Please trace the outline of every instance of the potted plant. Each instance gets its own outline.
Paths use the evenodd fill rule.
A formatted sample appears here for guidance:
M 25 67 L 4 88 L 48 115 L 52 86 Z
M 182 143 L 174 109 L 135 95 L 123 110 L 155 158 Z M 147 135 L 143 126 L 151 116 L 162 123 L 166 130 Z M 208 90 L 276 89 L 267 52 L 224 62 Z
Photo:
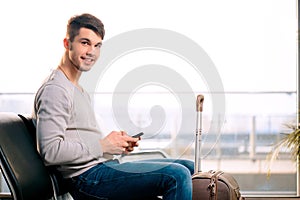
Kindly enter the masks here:
M 288 133 L 284 133 L 284 135 L 276 145 L 275 143 L 275 145 L 270 153 L 267 158 L 270 162 L 270 164 L 268 170 L 268 176 L 270 176 L 270 167 L 273 161 L 277 159 L 280 152 L 283 148 L 286 148 L 290 150 L 291 152 L 291 156 L 292 160 L 296 162 L 300 155 L 300 128 L 296 126 L 298 125 L 292 124 L 286 124 L 286 127 L 292 131 Z

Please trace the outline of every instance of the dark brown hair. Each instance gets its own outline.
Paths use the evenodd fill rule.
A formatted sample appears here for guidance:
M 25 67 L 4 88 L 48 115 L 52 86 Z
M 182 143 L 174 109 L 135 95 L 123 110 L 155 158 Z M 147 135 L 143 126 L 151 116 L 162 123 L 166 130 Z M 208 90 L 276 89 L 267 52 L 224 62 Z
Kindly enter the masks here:
M 80 28 L 87 28 L 92 30 L 103 39 L 104 39 L 105 31 L 104 26 L 101 20 L 94 16 L 90 14 L 86 13 L 79 15 L 77 15 L 69 19 L 67 26 L 67 36 L 71 42 L 74 40 L 75 36 L 77 36 L 79 33 Z

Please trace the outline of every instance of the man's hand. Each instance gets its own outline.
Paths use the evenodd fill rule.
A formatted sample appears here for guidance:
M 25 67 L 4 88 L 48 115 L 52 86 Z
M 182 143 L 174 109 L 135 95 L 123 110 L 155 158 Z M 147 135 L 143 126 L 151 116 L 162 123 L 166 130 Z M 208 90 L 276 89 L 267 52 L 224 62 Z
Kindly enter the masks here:
M 114 154 L 116 155 L 125 153 L 126 154 L 132 151 L 133 151 L 134 147 L 138 146 L 138 144 L 137 142 L 141 139 L 139 138 L 134 138 L 128 135 L 127 134 L 126 132 L 122 131 L 112 131 L 111 133 L 101 140 L 100 139 L 100 144 L 102 147 L 103 153 Z
M 129 146 L 126 148 L 124 153 L 127 154 L 133 151 L 134 149 L 134 147 L 138 147 L 139 145 L 138 141 L 136 142 L 129 142 Z M 139 138 L 134 138 L 140 140 L 140 136 Z

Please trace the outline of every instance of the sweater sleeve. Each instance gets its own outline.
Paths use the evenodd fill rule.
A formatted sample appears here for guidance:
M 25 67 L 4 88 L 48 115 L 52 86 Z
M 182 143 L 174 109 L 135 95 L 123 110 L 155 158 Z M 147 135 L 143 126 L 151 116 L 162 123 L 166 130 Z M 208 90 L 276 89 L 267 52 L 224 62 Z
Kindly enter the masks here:
M 99 135 L 89 132 L 88 140 L 88 144 L 81 140 L 77 129 L 67 129 L 72 115 L 72 98 L 70 98 L 70 91 L 66 91 L 66 89 L 57 85 L 47 85 L 42 89 L 40 90 L 36 97 L 35 105 L 37 136 L 38 147 L 41 155 L 47 165 L 56 165 L 65 164 L 63 165 L 85 163 L 97 159 L 103 156 L 103 153 L 99 141 Z

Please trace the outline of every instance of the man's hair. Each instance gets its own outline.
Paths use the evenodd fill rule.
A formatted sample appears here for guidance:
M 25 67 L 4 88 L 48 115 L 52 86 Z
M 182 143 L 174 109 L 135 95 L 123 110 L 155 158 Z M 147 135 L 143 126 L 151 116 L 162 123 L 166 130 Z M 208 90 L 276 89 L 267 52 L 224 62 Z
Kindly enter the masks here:
M 94 16 L 90 14 L 86 13 L 83 14 L 74 16 L 69 19 L 67 26 L 67 36 L 71 42 L 74 40 L 75 36 L 77 36 L 79 33 L 80 28 L 87 28 L 92 30 L 103 39 L 104 39 L 105 31 L 104 26 L 101 20 Z

